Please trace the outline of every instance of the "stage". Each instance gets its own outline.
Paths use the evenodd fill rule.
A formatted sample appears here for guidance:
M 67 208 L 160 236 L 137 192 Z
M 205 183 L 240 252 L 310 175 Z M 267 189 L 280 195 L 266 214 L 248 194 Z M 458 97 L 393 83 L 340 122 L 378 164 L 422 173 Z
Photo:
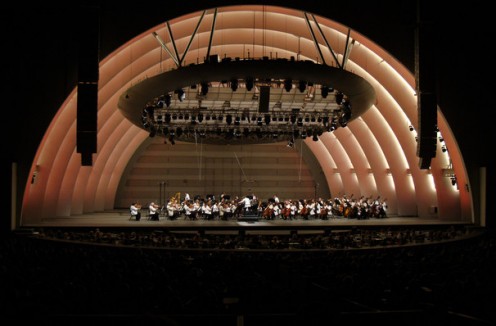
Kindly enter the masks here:
M 300 218 L 293 220 L 285 220 L 281 219 L 273 220 L 240 217 L 227 220 L 216 219 L 210 220 L 199 219 L 193 220 L 185 219 L 184 215 L 172 221 L 161 214 L 159 221 L 149 220 L 145 214 L 140 220 L 130 219 L 129 210 L 114 210 L 112 211 L 102 212 L 66 217 L 45 218 L 39 223 L 27 225 L 23 224 L 23 228 L 132 228 L 136 229 L 143 228 L 155 228 L 171 230 L 238 231 L 243 230 L 247 231 L 254 230 L 271 230 L 275 231 L 288 230 L 308 231 L 315 230 L 319 231 L 336 229 L 363 228 L 402 227 L 411 226 L 416 228 L 453 225 L 473 225 L 466 221 L 429 219 L 412 216 L 390 216 L 385 218 L 351 219 L 340 217 L 324 220 L 311 218 L 307 220 Z

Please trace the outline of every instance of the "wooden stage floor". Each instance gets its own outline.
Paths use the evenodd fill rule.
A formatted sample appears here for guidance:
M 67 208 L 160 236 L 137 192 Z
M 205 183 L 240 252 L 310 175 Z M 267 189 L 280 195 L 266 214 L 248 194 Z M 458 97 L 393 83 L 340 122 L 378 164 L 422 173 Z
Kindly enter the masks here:
M 175 230 L 196 230 L 200 229 L 207 230 L 296 230 L 311 230 L 344 229 L 356 227 L 372 227 L 413 226 L 411 227 L 458 225 L 473 225 L 469 221 L 429 219 L 412 216 L 403 217 L 393 216 L 381 219 L 373 218 L 362 220 L 342 218 L 334 218 L 326 220 L 316 219 L 304 220 L 300 218 L 296 220 L 267 220 L 263 219 L 253 220 L 236 219 L 226 220 L 205 220 L 201 219 L 193 220 L 186 219 L 182 216 L 174 220 L 170 220 L 162 215 L 159 221 L 150 221 L 145 215 L 138 221 L 129 219 L 130 216 L 128 210 L 114 210 L 114 211 L 94 213 L 67 217 L 61 217 L 47 218 L 35 224 L 23 224 L 23 227 L 42 228 L 88 228 L 92 227 L 107 228 L 155 228 Z

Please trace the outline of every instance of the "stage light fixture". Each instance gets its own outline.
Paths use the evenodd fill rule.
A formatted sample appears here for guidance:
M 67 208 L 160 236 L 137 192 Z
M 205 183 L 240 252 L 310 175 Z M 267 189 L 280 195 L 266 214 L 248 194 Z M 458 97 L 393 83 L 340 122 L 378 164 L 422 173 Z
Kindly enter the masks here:
M 305 91 L 307 84 L 307 82 L 306 81 L 302 81 L 300 80 L 298 84 L 298 88 L 301 94 L 302 93 Z
M 292 79 L 288 78 L 287 77 L 284 81 L 284 89 L 288 92 L 290 92 L 292 89 Z
M 182 102 L 185 98 L 185 93 L 183 89 L 179 89 L 175 92 L 177 93 L 178 100 Z
M 245 86 L 247 90 L 247 91 L 251 91 L 253 89 L 254 85 L 254 81 L 253 77 L 246 77 L 245 82 Z
M 271 120 L 271 116 L 268 114 L 266 114 L 264 118 L 265 124 L 268 125 L 269 125 Z
M 209 86 L 207 82 L 202 82 L 201 85 L 201 93 L 204 97 L 205 96 L 208 94 Z
M 324 85 L 321 88 L 321 94 L 322 98 L 327 98 L 329 91 L 329 87 Z
M 232 78 L 230 82 L 230 85 L 233 92 L 235 92 L 238 88 L 238 80 L 236 78 Z

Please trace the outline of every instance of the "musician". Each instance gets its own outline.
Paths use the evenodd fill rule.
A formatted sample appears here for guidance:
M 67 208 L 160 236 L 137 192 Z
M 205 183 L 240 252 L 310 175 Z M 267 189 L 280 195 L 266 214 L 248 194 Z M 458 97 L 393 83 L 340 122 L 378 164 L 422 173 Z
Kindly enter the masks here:
M 185 201 L 183 204 L 183 208 L 185 215 L 185 219 L 189 219 L 190 220 L 194 219 L 194 217 L 192 217 L 192 212 L 194 208 L 192 203 L 189 201 Z
M 316 214 L 316 203 L 314 199 L 309 199 L 307 203 L 307 211 L 309 212 L 310 218 L 314 219 Z
M 273 217 L 274 208 L 275 204 L 273 202 L 269 202 L 264 210 L 262 214 L 262 217 L 265 219 L 272 220 L 274 216 Z
M 287 219 L 291 219 L 290 215 L 291 213 L 291 200 L 285 200 L 283 206 L 281 210 L 281 218 L 286 220 Z M 280 205 L 282 205 L 281 203 Z
M 151 202 L 149 206 L 149 212 L 150 220 L 154 221 L 158 221 L 159 219 L 159 210 L 158 212 L 159 205 L 158 205 L 153 202 Z
M 333 210 L 333 204 L 331 200 L 327 200 L 329 201 L 325 202 L 325 208 L 327 212 L 327 219 L 330 219 L 334 217 Z
M 307 206 L 307 200 L 305 199 L 300 199 L 298 203 L 298 213 L 303 219 L 308 220 L 308 216 L 309 212 Z
M 202 206 L 202 210 L 204 218 L 204 219 L 208 220 L 212 220 L 212 204 L 211 200 L 207 200 L 209 201 Z
M 176 198 L 174 197 L 172 197 L 167 204 L 166 209 L 167 207 L 167 214 L 169 219 L 172 220 L 175 218 L 177 207 L 176 202 Z
M 245 196 L 242 200 L 238 202 L 239 205 L 243 205 L 244 209 L 245 213 L 246 212 L 250 211 L 251 207 L 251 199 L 247 196 Z
M 272 217 L 272 218 L 276 220 L 280 218 L 281 218 L 281 209 L 280 205 L 282 204 L 275 204 L 274 206 L 273 204 Z
M 290 218 L 291 220 L 296 219 L 296 215 L 298 211 L 298 201 L 294 200 L 295 201 L 290 201 Z
M 136 221 L 140 221 L 141 215 L 141 211 L 140 213 L 141 207 L 142 206 L 138 203 L 140 202 L 133 202 L 130 207 L 130 212 L 131 216 L 135 218 Z

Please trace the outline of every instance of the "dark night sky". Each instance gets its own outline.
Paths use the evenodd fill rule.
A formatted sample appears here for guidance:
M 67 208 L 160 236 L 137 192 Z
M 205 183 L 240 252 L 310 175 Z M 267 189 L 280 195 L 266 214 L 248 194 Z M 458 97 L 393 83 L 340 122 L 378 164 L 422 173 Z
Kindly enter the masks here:
M 30 7 L 26 6 L 4 10 L 0 14 L 3 38 L 3 102 L 4 120 L 9 126 L 3 130 L 4 154 L 11 159 L 3 162 L 17 161 L 21 172 L 29 168 L 40 141 L 54 115 L 77 82 L 78 15 L 82 0 L 71 4 L 57 6 L 44 3 Z M 484 140 L 487 145 L 490 123 L 486 116 L 494 105 L 492 99 L 486 68 L 482 69 L 482 65 L 491 61 L 492 53 L 489 49 L 493 35 L 491 11 L 483 1 L 471 1 L 469 6 L 459 7 L 455 4 L 441 8 L 421 7 L 426 18 L 431 19 L 436 31 L 436 48 L 438 69 L 439 103 L 453 130 L 469 168 L 489 164 L 489 151 L 480 147 L 477 142 Z M 296 8 L 327 17 L 350 27 L 376 42 L 413 71 L 414 63 L 414 31 L 416 19 L 416 0 L 403 1 L 391 0 L 329 2 L 309 0 L 301 1 L 183 1 L 176 4 L 171 1 L 154 1 L 142 0 L 130 5 L 115 1 L 106 1 L 101 3 L 100 60 L 131 38 L 156 25 L 183 14 L 198 10 L 233 4 L 272 4 Z

